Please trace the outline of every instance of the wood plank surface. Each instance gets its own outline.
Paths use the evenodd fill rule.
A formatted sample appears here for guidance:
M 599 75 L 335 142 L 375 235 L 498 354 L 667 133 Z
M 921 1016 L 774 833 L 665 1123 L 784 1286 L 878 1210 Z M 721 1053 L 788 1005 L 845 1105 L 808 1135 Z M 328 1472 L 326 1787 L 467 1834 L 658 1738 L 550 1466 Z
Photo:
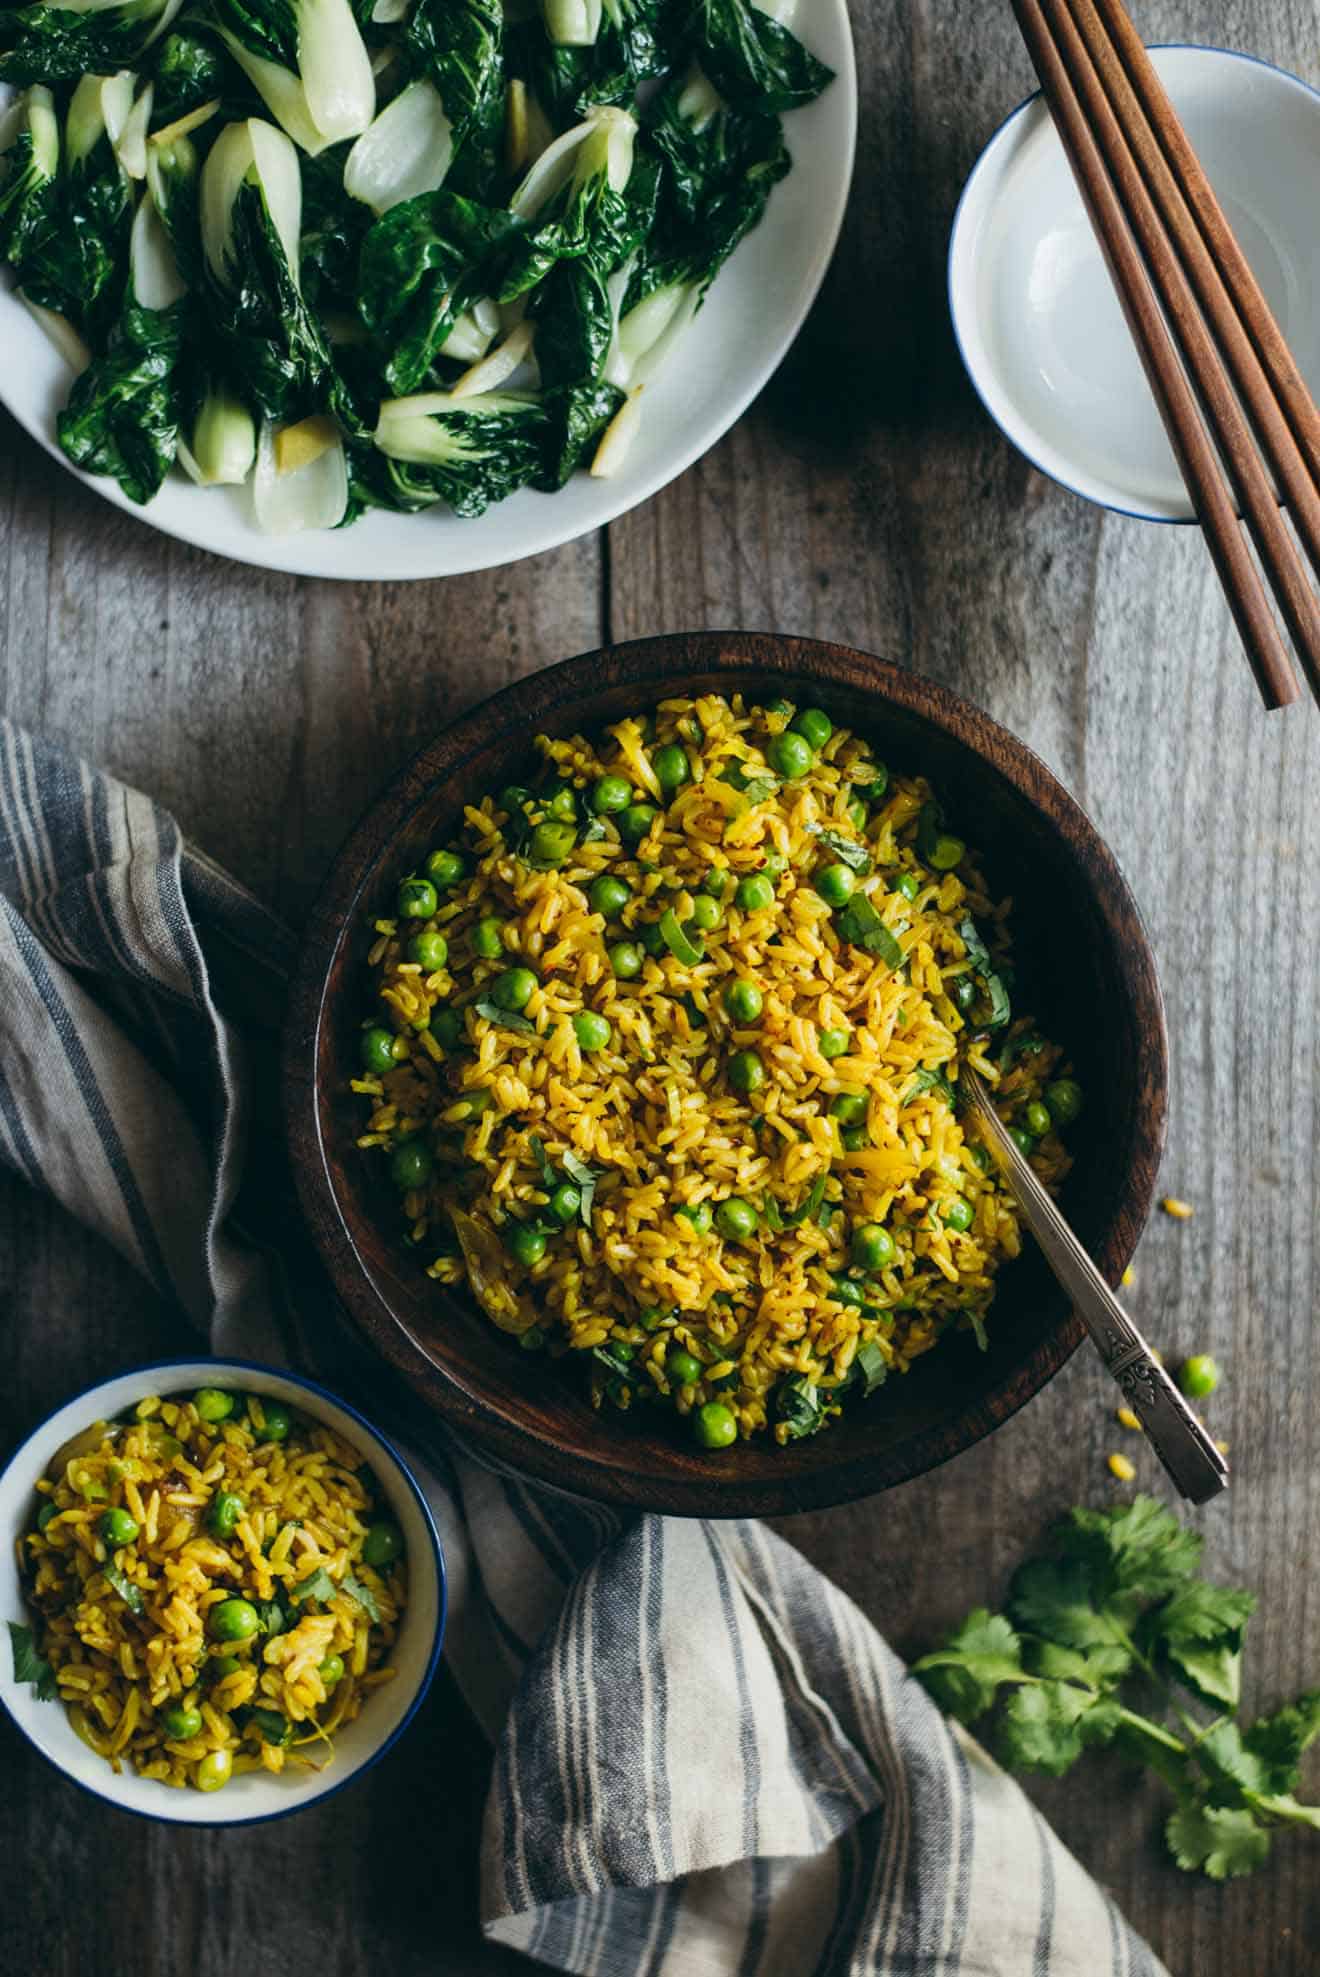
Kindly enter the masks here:
M 981 144 L 1031 83 L 1008 7 L 953 7 L 945 0 L 872 0 L 854 10 L 864 95 L 857 178 L 840 252 L 802 339 L 758 404 L 702 464 L 607 533 L 509 570 L 414 587 L 314 583 L 246 571 L 156 536 L 79 486 L 6 422 L 0 425 L 0 652 L 4 708 L 157 793 L 203 845 L 295 921 L 359 809 L 451 714 L 508 679 L 606 637 L 735 624 L 835 637 L 887 654 L 962 691 L 1030 741 L 1079 797 L 1116 850 L 1147 916 L 1165 982 L 1173 1056 L 1168 1187 L 1197 1206 L 1189 1224 L 1158 1217 L 1141 1247 L 1132 1302 L 1168 1355 L 1213 1350 L 1226 1374 L 1209 1419 L 1231 1444 L 1235 1491 L 1203 1515 L 1210 1570 L 1261 1595 L 1247 1654 L 1248 1702 L 1266 1705 L 1320 1680 L 1320 1352 L 1316 1329 L 1320 1211 L 1320 714 L 1263 715 L 1198 536 L 1103 515 L 1033 473 L 988 424 L 962 374 L 946 317 L 943 260 L 956 194 Z M 486 1758 L 451 1691 L 440 1687 L 411 1736 L 368 1781 L 297 1820 L 221 1838 L 143 1827 L 90 1805 L 0 1727 L 0 1905 L 51 1977 L 135 1970 L 217 1977 L 271 1967 L 467 1976 L 529 1967 L 479 1943 L 472 1869 Z M 1080 1356 L 1018 1419 L 947 1469 L 865 1505 L 785 1523 L 784 1532 L 846 1587 L 901 1650 L 915 1651 L 973 1604 L 997 1600 L 1013 1566 L 1059 1509 L 1111 1497 L 1104 1456 L 1121 1442 L 1147 1487 L 1162 1488 L 1153 1460 L 1117 1426 L 1099 1366 Z M 1158 1792 L 1104 1759 L 1069 1782 L 1032 1793 L 1179 1977 L 1305 1977 L 1320 1970 L 1320 1876 L 1314 1839 L 1285 1836 L 1265 1873 L 1222 1889 L 1176 1873 L 1160 1850 Z M 179 1336 L 123 1266 L 0 1175 L 0 1286 L 9 1376 L 0 1388 L 0 1448 L 74 1388 Z M 1242 47 L 1320 82 L 1318 0 L 1149 0 L 1134 10 L 1144 37 Z

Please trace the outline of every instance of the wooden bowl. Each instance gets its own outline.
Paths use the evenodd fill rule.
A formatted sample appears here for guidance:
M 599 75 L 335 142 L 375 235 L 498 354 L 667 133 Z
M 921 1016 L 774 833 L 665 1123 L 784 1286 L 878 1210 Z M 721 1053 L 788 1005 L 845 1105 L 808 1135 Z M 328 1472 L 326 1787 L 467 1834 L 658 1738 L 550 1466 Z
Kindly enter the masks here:
M 521 778 L 535 732 L 592 731 L 667 696 L 711 690 L 808 701 L 868 737 L 891 767 L 928 773 L 966 838 L 982 855 L 993 893 L 1011 894 L 1020 1000 L 1069 1054 L 1088 1095 L 1061 1204 L 1109 1282 L 1116 1283 L 1133 1251 L 1152 1201 L 1166 1124 L 1167 1044 L 1162 1000 L 1147 934 L 1114 858 L 1064 788 L 1021 742 L 953 693 L 875 657 L 836 645 L 770 635 L 712 633 L 656 637 L 582 656 L 514 684 L 466 715 L 420 755 L 348 838 L 311 915 L 292 994 L 283 1073 L 286 1121 L 297 1186 L 314 1237 L 340 1296 L 360 1330 L 434 1411 L 469 1440 L 533 1478 L 619 1506 L 698 1516 L 773 1515 L 845 1502 L 910 1479 L 964 1449 L 1019 1409 L 1064 1364 L 1083 1334 L 1033 1245 L 1001 1274 L 984 1353 L 969 1335 L 949 1334 L 910 1370 L 817 1437 L 781 1447 L 767 1436 L 720 1453 L 698 1449 L 669 1417 L 592 1410 L 581 1373 L 523 1353 L 465 1298 L 438 1287 L 400 1239 L 397 1199 L 380 1162 L 357 1149 L 361 1104 L 348 1090 L 367 993 L 366 955 L 376 915 L 390 912 L 398 877 L 452 832 L 464 801 Z

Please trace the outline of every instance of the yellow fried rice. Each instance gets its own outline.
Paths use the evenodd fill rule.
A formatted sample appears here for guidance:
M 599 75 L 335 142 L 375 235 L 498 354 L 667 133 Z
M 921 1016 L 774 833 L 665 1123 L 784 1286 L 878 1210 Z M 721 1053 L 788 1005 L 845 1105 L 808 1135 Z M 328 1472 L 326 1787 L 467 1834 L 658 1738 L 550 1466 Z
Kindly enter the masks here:
M 111 1764 L 168 1785 L 214 1790 L 242 1771 L 326 1764 L 337 1732 L 357 1717 L 373 1689 L 393 1678 L 390 1656 L 408 1594 L 401 1540 L 359 1451 L 324 1425 L 257 1396 L 202 1389 L 194 1398 L 147 1396 L 120 1422 L 99 1421 L 60 1450 L 39 1482 L 35 1526 L 19 1540 L 19 1562 L 34 1627 L 30 1677 L 66 1706 L 81 1740 Z M 392 1552 L 376 1569 L 362 1555 Z
M 959 1325 L 982 1338 L 998 1265 L 1019 1253 L 1019 1215 L 984 1151 L 966 1136 L 956 1088 L 963 1063 L 976 1066 L 1051 1189 L 1069 1166 L 1059 1127 L 1081 1104 L 1056 1047 L 1008 1012 L 1008 901 L 990 898 L 974 855 L 948 830 L 934 793 L 922 777 L 891 774 L 862 740 L 815 711 L 705 695 L 618 722 L 597 739 L 537 737 L 542 767 L 531 790 L 493 791 L 466 809 L 452 844 L 400 879 L 399 913 L 374 922 L 362 1073 L 352 1083 L 368 1107 L 359 1145 L 389 1157 L 402 1202 L 402 1232 L 439 1284 L 468 1287 L 491 1321 L 530 1348 L 583 1356 L 597 1404 L 667 1403 L 712 1447 L 770 1428 L 781 1442 L 826 1425 L 852 1393 L 869 1393 Z

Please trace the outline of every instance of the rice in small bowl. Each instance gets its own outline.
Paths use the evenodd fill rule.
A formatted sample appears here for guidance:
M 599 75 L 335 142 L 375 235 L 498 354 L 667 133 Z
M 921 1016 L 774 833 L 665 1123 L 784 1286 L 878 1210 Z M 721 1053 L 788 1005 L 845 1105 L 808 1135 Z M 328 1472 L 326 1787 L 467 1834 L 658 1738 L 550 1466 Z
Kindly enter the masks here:
M 439 1540 L 424 1497 L 403 1459 L 353 1409 L 302 1377 L 245 1361 L 182 1360 L 131 1370 L 77 1396 L 31 1434 L 0 1476 L 0 1614 L 9 1624 L 0 1655 L 0 1697 L 19 1728 L 52 1763 L 100 1798 L 170 1823 L 233 1824 L 280 1816 L 333 1792 L 375 1762 L 401 1735 L 428 1690 L 443 1640 L 446 1583 Z

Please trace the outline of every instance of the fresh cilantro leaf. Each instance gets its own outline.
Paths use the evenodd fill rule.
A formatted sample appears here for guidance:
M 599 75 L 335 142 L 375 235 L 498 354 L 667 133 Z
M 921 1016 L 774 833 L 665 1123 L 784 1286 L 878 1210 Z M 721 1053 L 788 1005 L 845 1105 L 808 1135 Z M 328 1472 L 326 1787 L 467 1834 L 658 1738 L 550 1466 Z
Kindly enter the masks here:
M 808 824 L 808 833 L 818 838 L 822 846 L 855 873 L 864 876 L 869 874 L 873 868 L 871 858 L 865 847 L 833 830 L 816 824 Z
M 856 895 L 841 912 L 835 915 L 834 926 L 840 938 L 862 948 L 882 960 L 892 969 L 899 967 L 904 959 L 902 947 L 866 895 Z
M 473 1004 L 476 1013 L 497 1026 L 527 1034 L 536 1034 L 535 1024 L 521 1013 L 505 1010 L 490 998 L 480 998 Z
M 1148 1616 L 1143 1632 L 1162 1650 L 1176 1675 L 1209 1701 L 1235 1709 L 1240 1698 L 1240 1661 L 1245 1625 L 1256 1603 L 1251 1593 L 1212 1585 L 1199 1579 L 1186 1581 L 1170 1598 Z
M 1262 1864 L 1269 1851 L 1270 1837 L 1245 1809 L 1219 1808 L 1188 1804 L 1179 1808 L 1169 1819 L 1165 1829 L 1168 1845 L 1179 1867 L 1189 1871 L 1201 1870 L 1213 1879 L 1220 1880 L 1250 1873 Z
M 143 1599 L 140 1589 L 110 1560 L 102 1567 L 104 1576 L 115 1592 L 136 1615 L 143 1611 Z
M 12 1622 L 7 1622 L 10 1638 L 15 1682 L 34 1684 L 38 1700 L 46 1701 L 56 1700 L 57 1686 L 54 1672 L 49 1662 L 38 1654 L 31 1628 Z
M 1025 1648 L 1025 1657 L 1032 1672 L 1044 1677 L 1074 1681 L 1099 1690 L 1107 1689 L 1123 1679 L 1132 1669 L 1132 1655 L 1123 1647 L 1100 1645 L 1082 1651 L 1050 1641 L 1030 1639 Z
M 260 1629 L 266 1636 L 275 1637 L 289 1630 L 290 1617 L 279 1599 L 266 1602 L 258 1602 L 257 1607 Z
M 1203 1541 L 1197 1533 L 1182 1526 L 1174 1515 L 1153 1498 L 1139 1494 L 1130 1505 L 1099 1512 L 1079 1508 L 1072 1511 L 1058 1532 L 1058 1547 L 1088 1565 L 1102 1604 L 1113 1592 L 1127 1591 L 1149 1598 L 1172 1591 L 1197 1571 Z
M 956 1095 L 953 1087 L 942 1069 L 921 1066 L 915 1073 L 912 1082 L 904 1095 L 902 1102 L 906 1105 L 925 1090 L 938 1090 L 952 1109 L 956 1103 Z
M 348 1593 L 363 1610 L 372 1624 L 381 1624 L 381 1616 L 378 1604 L 372 1591 L 352 1574 L 345 1573 L 341 1582 L 340 1591 Z
M 1099 1611 L 1092 1593 L 1090 1573 L 1085 1563 L 1077 1559 L 1037 1559 L 1023 1565 L 1012 1580 L 1008 1610 L 1016 1626 L 1068 1647 L 1084 1650 L 1099 1646 L 1122 1646 L 1115 1620 Z
M 326 1569 L 318 1566 L 311 1575 L 290 1589 L 288 1596 L 291 1601 L 299 1603 L 309 1599 L 314 1599 L 325 1602 L 331 1600 L 335 1595 L 336 1588 Z
M 569 1150 L 564 1154 L 563 1163 L 565 1171 L 578 1188 L 581 1196 L 579 1211 L 579 1217 L 584 1227 L 591 1229 L 595 1194 L 599 1174 Z
M 1244 1735 L 1244 1745 L 1261 1760 L 1270 1779 L 1270 1790 L 1279 1793 L 1295 1790 L 1300 1759 L 1305 1751 L 1320 1735 L 1320 1690 L 1304 1693 L 1293 1703 L 1254 1723 Z
M 1015 1768 L 1037 1771 L 1053 1776 L 1063 1775 L 1083 1752 L 1082 1720 L 1095 1705 L 1095 1698 L 1068 1682 L 1043 1681 L 1015 1688 L 1009 1696 L 1001 1719 L 998 1743 L 1004 1762 Z
M 942 1648 L 914 1663 L 912 1669 L 941 1707 L 964 1723 L 971 1723 L 993 1705 L 1000 1684 L 1022 1681 L 1021 1645 L 1011 1623 L 1003 1616 L 979 1607 L 950 1635 Z
M 531 1134 L 528 1141 L 529 1147 L 537 1166 L 543 1186 L 551 1193 L 558 1184 L 558 1177 L 555 1169 L 549 1160 L 543 1143 L 539 1136 Z
M 882 1385 L 888 1376 L 889 1364 L 878 1344 L 872 1340 L 863 1343 L 857 1350 L 853 1364 L 862 1383 L 864 1397 L 868 1397 Z
M 811 1436 L 824 1426 L 827 1418 L 819 1388 L 806 1375 L 797 1375 L 782 1381 L 778 1389 L 777 1408 L 779 1419 L 786 1424 L 789 1439 L 801 1439 Z

